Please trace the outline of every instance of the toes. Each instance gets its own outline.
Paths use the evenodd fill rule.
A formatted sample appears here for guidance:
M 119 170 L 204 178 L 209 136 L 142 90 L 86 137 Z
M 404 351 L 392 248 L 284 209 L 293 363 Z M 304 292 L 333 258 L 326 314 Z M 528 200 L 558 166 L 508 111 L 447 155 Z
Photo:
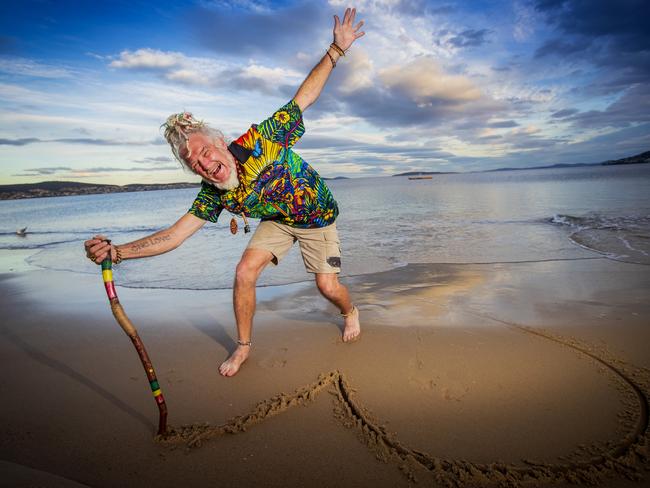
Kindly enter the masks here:
M 351 331 L 343 334 L 343 342 L 351 342 L 357 339 L 360 335 L 360 330 L 356 330 L 358 331 Z
M 223 362 L 219 368 L 219 373 L 223 376 L 230 377 L 235 375 L 239 370 L 242 364 L 245 362 L 246 358 L 240 359 L 242 358 L 230 358 Z

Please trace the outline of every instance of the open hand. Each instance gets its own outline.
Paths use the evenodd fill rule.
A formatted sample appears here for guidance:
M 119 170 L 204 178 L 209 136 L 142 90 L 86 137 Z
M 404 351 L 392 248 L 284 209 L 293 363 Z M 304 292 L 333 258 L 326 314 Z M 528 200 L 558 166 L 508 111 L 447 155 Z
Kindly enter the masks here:
M 344 15 L 343 21 L 342 23 L 337 15 L 334 16 L 335 23 L 333 32 L 334 36 L 334 41 L 339 47 L 345 51 L 352 45 L 355 40 L 363 36 L 365 32 L 358 32 L 364 23 L 362 20 L 358 24 L 354 25 L 354 23 L 356 12 L 356 8 L 347 8 Z

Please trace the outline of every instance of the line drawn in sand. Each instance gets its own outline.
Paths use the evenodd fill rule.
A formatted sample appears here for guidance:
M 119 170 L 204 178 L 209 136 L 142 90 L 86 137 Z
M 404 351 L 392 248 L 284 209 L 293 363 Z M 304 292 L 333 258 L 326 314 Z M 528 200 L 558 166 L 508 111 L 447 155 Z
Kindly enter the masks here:
M 597 351 L 590 345 L 484 315 L 480 316 L 560 344 L 589 357 L 612 372 L 636 397 L 636 402 L 629 406 L 626 416 L 634 424 L 622 439 L 608 442 L 607 447 L 583 446 L 582 451 L 591 457 L 587 459 L 568 460 L 561 463 L 547 463 L 524 459 L 521 464 L 497 462 L 489 463 L 476 463 L 461 459 L 445 459 L 405 446 L 363 407 L 343 373 L 337 371 L 321 374 L 314 383 L 301 387 L 291 394 L 281 393 L 257 404 L 250 413 L 236 417 L 221 425 L 196 424 L 170 428 L 167 435 L 156 437 L 156 441 L 166 446 L 184 445 L 189 449 L 200 447 L 205 441 L 228 434 L 242 433 L 256 424 L 296 406 L 309 404 L 323 391 L 330 391 L 335 396 L 334 414 L 345 427 L 356 429 L 360 439 L 380 461 L 396 464 L 411 481 L 417 481 L 420 475 L 431 477 L 433 482 L 449 487 L 470 486 L 532 486 L 562 482 L 594 485 L 606 477 L 617 474 L 638 482 L 643 479 L 642 468 L 648 462 L 648 397 L 650 370 L 632 366 L 614 358 L 609 358 L 606 351 Z

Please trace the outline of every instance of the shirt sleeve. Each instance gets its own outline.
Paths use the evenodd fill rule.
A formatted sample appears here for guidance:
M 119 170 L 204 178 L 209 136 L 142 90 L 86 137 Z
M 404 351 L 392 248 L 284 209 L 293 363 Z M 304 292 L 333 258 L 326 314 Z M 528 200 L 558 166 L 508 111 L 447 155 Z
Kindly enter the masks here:
M 211 222 L 216 223 L 220 214 L 223 210 L 223 206 L 220 201 L 218 191 L 214 187 L 203 182 L 199 192 L 188 212 L 189 213 L 201 219 Z
M 279 144 L 286 148 L 292 147 L 305 132 L 301 110 L 295 100 L 292 100 L 276 111 L 273 115 L 262 122 L 257 127 L 258 132 L 266 139 Z

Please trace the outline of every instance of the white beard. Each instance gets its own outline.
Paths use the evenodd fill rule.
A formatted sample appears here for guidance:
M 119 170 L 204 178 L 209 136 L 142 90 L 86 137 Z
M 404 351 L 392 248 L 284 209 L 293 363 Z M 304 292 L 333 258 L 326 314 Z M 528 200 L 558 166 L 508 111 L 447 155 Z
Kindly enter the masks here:
M 229 162 L 227 162 L 230 172 L 228 179 L 225 182 L 219 183 L 207 181 L 212 185 L 221 190 L 228 191 L 238 187 L 240 183 L 238 177 L 237 168 Z

